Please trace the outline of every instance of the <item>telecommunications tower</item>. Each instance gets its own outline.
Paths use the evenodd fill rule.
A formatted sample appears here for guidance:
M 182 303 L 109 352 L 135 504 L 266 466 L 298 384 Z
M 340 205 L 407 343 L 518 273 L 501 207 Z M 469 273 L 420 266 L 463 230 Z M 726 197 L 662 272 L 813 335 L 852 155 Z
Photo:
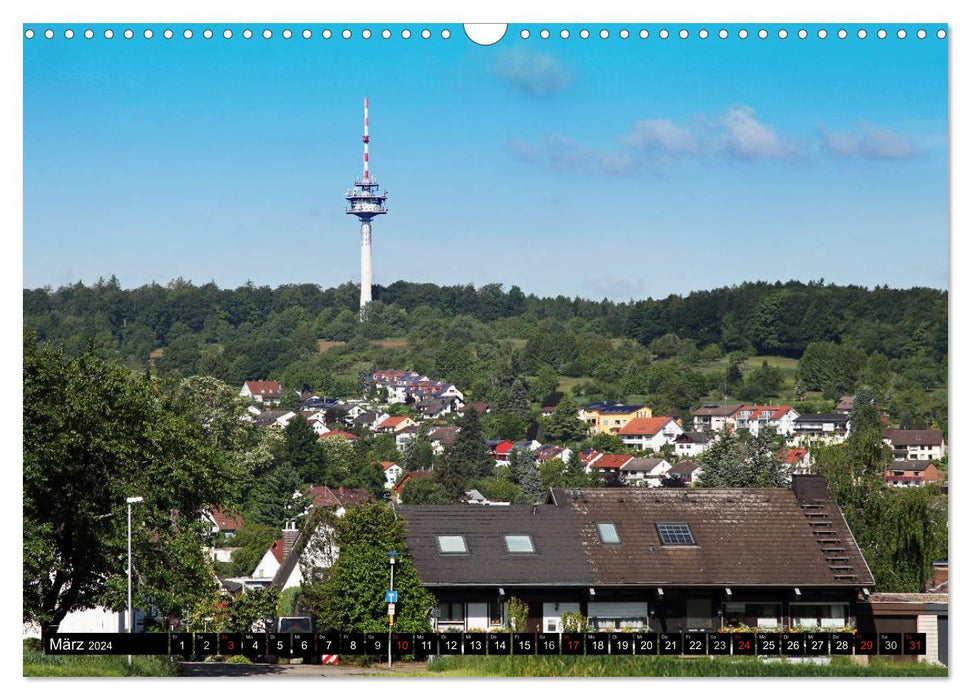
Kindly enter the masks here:
M 371 231 L 371 222 L 374 217 L 388 213 L 385 204 L 388 192 L 380 192 L 378 183 L 370 178 L 369 171 L 368 100 L 365 96 L 364 103 L 363 160 L 363 177 L 355 182 L 353 186 L 345 195 L 348 205 L 345 213 L 358 217 L 361 224 L 361 278 L 360 307 L 362 312 L 371 300 L 372 282 L 371 249 L 372 236 Z

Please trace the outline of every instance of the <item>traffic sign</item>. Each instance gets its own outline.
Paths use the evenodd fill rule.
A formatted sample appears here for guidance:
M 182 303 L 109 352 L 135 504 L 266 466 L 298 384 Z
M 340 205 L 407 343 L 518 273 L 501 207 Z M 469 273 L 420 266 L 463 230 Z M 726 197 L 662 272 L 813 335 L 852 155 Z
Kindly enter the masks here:
M 395 603 L 389 603 L 388 606 L 388 613 L 389 617 L 394 615 L 396 611 L 396 607 Z
M 395 589 L 386 591 L 385 600 L 386 603 L 393 604 L 398 602 L 398 593 Z

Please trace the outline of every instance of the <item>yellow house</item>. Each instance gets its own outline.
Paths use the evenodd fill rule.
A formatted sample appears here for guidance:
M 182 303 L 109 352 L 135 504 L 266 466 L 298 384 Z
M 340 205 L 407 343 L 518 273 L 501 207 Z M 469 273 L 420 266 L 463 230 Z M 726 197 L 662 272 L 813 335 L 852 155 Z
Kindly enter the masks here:
M 653 417 L 652 409 L 648 407 L 605 403 L 600 403 L 587 406 L 579 411 L 579 418 L 588 425 L 591 433 L 598 434 L 616 434 L 634 418 L 649 418 Z

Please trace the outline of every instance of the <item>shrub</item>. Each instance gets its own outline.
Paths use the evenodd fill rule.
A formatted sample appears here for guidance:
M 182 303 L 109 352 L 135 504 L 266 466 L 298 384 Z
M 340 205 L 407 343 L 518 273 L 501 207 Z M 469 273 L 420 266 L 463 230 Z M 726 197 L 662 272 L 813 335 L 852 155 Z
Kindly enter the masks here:
M 245 656 L 241 655 L 230 656 L 227 660 L 226 658 L 226 663 L 237 664 L 250 664 L 253 662 Z

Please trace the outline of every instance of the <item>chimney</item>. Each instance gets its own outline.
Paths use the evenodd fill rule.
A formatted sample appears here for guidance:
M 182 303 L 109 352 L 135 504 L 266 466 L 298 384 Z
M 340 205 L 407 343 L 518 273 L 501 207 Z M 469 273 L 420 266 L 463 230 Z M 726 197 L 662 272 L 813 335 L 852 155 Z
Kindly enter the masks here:
M 945 561 L 935 561 L 933 564 L 933 577 L 932 586 L 935 591 L 940 590 L 942 586 L 948 583 L 948 563 Z
M 824 476 L 816 475 L 793 475 L 792 480 L 792 489 L 798 502 L 817 501 L 829 501 L 829 496 L 826 480 Z
M 299 532 L 296 527 L 295 523 L 291 521 L 292 522 L 288 522 L 282 533 L 283 545 L 283 561 L 286 561 L 292 552 L 299 536 Z

